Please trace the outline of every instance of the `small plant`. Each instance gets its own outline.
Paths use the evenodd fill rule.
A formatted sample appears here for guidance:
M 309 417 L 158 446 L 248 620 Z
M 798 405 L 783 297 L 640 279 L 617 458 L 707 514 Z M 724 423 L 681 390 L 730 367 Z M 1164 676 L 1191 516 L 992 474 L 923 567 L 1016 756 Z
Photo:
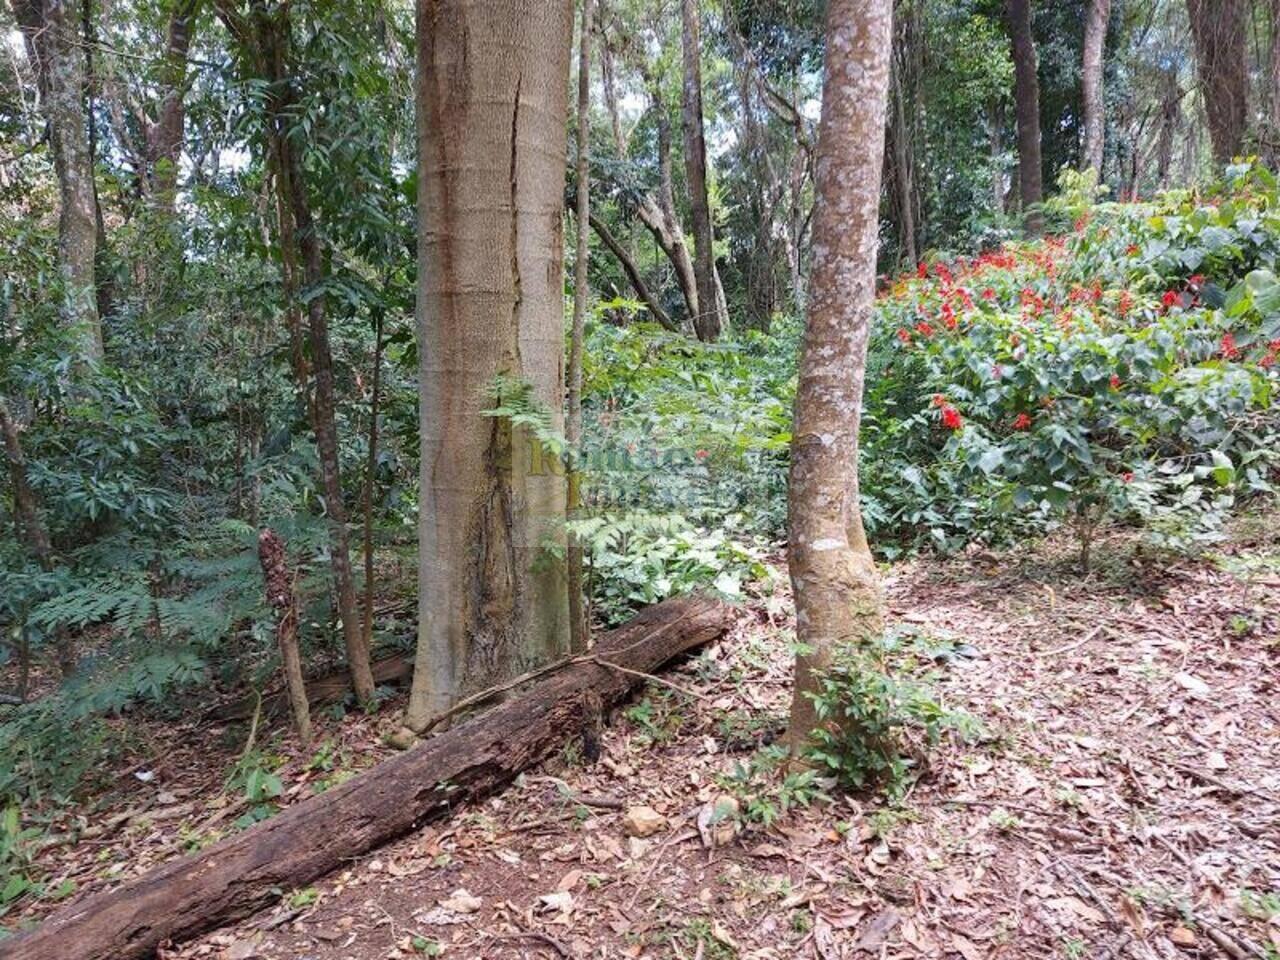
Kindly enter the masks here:
M 910 771 L 918 766 L 926 748 L 936 743 L 945 731 L 954 730 L 969 738 L 980 731 L 976 720 L 967 714 L 948 709 L 936 699 L 933 689 L 938 674 L 928 666 L 936 650 L 922 647 L 920 637 L 908 644 L 909 634 L 890 632 L 863 648 L 841 650 L 833 664 L 820 676 L 818 688 L 812 697 L 821 726 L 812 733 L 813 744 L 805 757 L 847 791 L 878 787 L 891 797 L 900 796 L 908 784 Z
M 1270 921 L 1274 918 L 1280 917 L 1280 893 L 1273 891 L 1260 892 L 1250 889 L 1240 890 L 1239 901 L 1241 911 L 1250 918 L 1264 922 Z
M 35 878 L 33 872 L 36 841 L 42 834 L 38 828 L 22 826 L 20 812 L 16 804 L 6 808 L 0 819 L 0 877 L 4 877 L 0 889 L 0 917 L 17 901 L 27 895 L 40 895 L 44 889 Z
M 227 789 L 241 792 L 251 808 L 234 822 L 237 828 L 244 829 L 273 815 L 277 809 L 273 801 L 283 793 L 283 785 L 279 777 L 271 770 L 272 760 L 257 750 L 251 749 L 245 752 L 236 764 L 227 783 Z
M 742 818 L 749 823 L 758 823 L 767 829 L 794 807 L 807 807 L 816 802 L 827 802 L 830 798 L 822 789 L 817 771 L 812 769 L 788 773 L 778 778 L 789 759 L 788 750 L 779 744 L 758 750 L 747 763 L 736 762 L 732 771 L 717 777 L 718 782 L 724 790 L 740 801 Z
M 319 891 L 313 887 L 308 887 L 292 892 L 287 899 L 288 905 L 291 909 L 301 909 L 315 904 L 319 899 Z
M 638 729 L 639 737 L 646 745 L 660 746 L 669 743 L 676 737 L 683 722 L 683 716 L 675 707 L 674 696 L 669 690 L 651 691 L 643 700 L 625 709 L 624 717 Z

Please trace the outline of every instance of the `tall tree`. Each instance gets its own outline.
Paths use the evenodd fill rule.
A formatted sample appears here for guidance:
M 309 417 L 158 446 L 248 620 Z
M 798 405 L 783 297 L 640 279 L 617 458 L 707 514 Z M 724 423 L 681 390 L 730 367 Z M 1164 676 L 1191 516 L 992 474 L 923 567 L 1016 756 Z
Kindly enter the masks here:
M 178 170 L 183 146 L 188 62 L 189 51 L 201 0 L 176 0 L 171 9 L 167 26 L 165 50 L 161 68 L 162 93 L 155 120 L 145 129 L 147 167 L 145 174 L 152 202 L 160 209 L 172 211 L 176 199 Z
M 698 290 L 699 309 L 693 320 L 695 332 L 701 341 L 715 341 L 728 327 L 728 318 L 714 259 L 714 234 L 709 203 L 702 95 L 700 22 L 698 0 L 681 0 L 682 24 L 682 124 L 685 168 L 695 246 L 695 279 Z
M 568 379 L 566 436 L 569 449 L 568 510 L 570 518 L 581 505 L 580 483 L 581 479 L 582 401 L 583 374 L 582 365 L 585 319 L 589 293 L 587 272 L 589 252 L 590 201 L 589 196 L 591 42 L 594 6 L 593 0 L 582 0 L 578 76 L 576 125 L 577 141 L 575 176 L 576 184 L 576 237 L 574 275 L 574 299 L 567 375 Z M 567 544 L 568 606 L 570 621 L 570 647 L 575 652 L 582 652 L 587 648 L 588 627 L 584 601 L 583 550 L 578 537 L 570 536 Z
M 1014 87 L 1020 200 L 1024 215 L 1025 229 L 1030 236 L 1039 235 L 1043 229 L 1043 218 L 1038 206 L 1043 198 L 1037 55 L 1032 32 L 1030 0 L 1007 0 L 1006 10 L 1014 67 Z
M 840 646 L 864 644 L 883 630 L 882 596 L 861 518 L 857 467 L 859 428 L 866 357 L 875 289 L 880 194 L 892 35 L 892 0 L 829 0 L 826 18 L 826 61 L 816 166 L 816 204 L 809 298 L 797 386 L 789 484 L 788 557 L 797 615 L 797 637 L 806 652 L 797 656 L 789 732 L 793 753 L 801 752 L 818 720 L 809 694 Z
M 1245 44 L 1245 23 L 1246 5 L 1244 0 L 1186 0 L 1196 54 L 1197 68 L 1214 160 L 1221 167 L 1241 152 L 1247 125 L 1247 64 Z
M 573 4 L 568 0 L 417 0 L 419 209 L 418 342 L 420 392 L 419 637 L 406 725 L 420 731 L 464 691 L 482 688 L 566 651 L 570 637 L 565 567 L 545 545 L 563 540 L 566 480 L 531 431 L 504 417 L 487 417 L 497 376 L 520 396 L 497 398 L 535 408 L 554 432 L 563 429 L 563 306 L 562 221 Z
M 12 0 L 13 13 L 20 27 L 39 90 L 59 187 L 58 261 L 63 287 L 62 317 L 73 333 L 79 352 L 94 360 L 103 356 L 103 339 L 98 310 L 95 262 L 98 239 L 93 163 L 84 98 L 87 77 L 85 55 L 79 35 L 80 21 L 78 5 L 64 0 Z
M 658 78 L 654 77 L 638 54 L 636 66 L 644 78 L 657 133 L 659 183 L 656 192 L 640 192 L 634 199 L 635 214 L 649 231 L 670 262 L 686 306 L 687 321 L 690 325 L 700 312 L 695 268 L 675 204 L 672 171 L 670 125 Z M 622 128 L 619 100 L 616 87 L 614 45 L 626 46 L 625 39 L 606 33 L 602 23 L 601 61 L 605 104 L 609 114 L 615 149 L 620 159 L 627 159 L 629 154 L 628 142 Z M 624 268 L 634 283 L 635 272 L 623 260 Z M 652 300 L 637 286 L 637 294 L 648 303 Z M 615 247 L 602 235 L 611 250 Z M 662 322 L 660 315 L 655 312 L 655 318 Z
M 334 374 L 324 284 L 326 276 L 323 243 L 312 211 L 295 129 L 297 114 L 296 78 L 291 73 L 291 24 L 288 5 L 268 7 L 264 0 L 250 0 L 246 13 L 239 0 L 217 0 L 218 13 L 236 43 L 244 72 L 267 85 L 264 103 L 265 137 L 277 188 L 283 275 L 288 314 L 301 293 L 299 278 L 306 286 L 307 335 L 313 384 L 309 407 L 316 443 L 330 539 L 330 561 L 348 666 L 356 696 L 364 703 L 372 701 L 374 685 L 368 648 L 364 642 L 350 555 L 350 541 L 339 461 Z M 295 362 L 295 374 L 304 375 L 305 367 Z M 296 321 L 290 321 L 291 336 L 297 338 Z
M 1081 165 L 1085 169 L 1091 169 L 1101 178 L 1104 154 L 1105 117 L 1103 87 L 1103 58 L 1108 20 L 1110 15 L 1111 0 L 1089 0 L 1085 25 L 1082 64 L 1082 79 L 1084 116 L 1083 120 L 1084 134 Z

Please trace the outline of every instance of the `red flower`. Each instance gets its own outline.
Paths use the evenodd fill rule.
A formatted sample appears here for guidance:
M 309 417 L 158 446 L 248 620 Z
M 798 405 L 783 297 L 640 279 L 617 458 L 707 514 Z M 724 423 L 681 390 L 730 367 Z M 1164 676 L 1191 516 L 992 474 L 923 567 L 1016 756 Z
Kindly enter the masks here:
M 918 263 L 916 271 L 917 277 L 923 279 L 928 277 L 928 265 L 923 262 Z
M 1118 374 L 1112 374 L 1109 379 L 1109 382 L 1111 389 L 1116 390 L 1120 389 L 1122 385 L 1122 381 Z
M 1025 412 L 1019 414 L 1014 420 L 1011 427 L 1015 430 L 1021 431 L 1029 429 L 1032 424 L 1032 418 Z
M 941 424 L 947 429 L 953 431 L 959 431 L 963 426 L 963 420 L 957 409 L 948 404 L 942 407 L 941 414 Z
M 947 303 L 943 305 L 940 316 L 945 326 L 949 329 L 955 329 L 957 325 L 954 310 L 951 304 Z
M 924 337 L 931 337 L 935 331 L 930 324 L 924 321 L 920 321 L 915 326 L 915 330 Z
M 1189 276 L 1188 282 L 1190 286 L 1197 288 L 1203 286 L 1205 280 L 1204 276 L 1200 274 Z
M 1140 250 L 1139 245 L 1131 243 L 1126 248 L 1126 256 L 1131 257 L 1137 256 Z
M 1167 309 L 1181 304 L 1181 296 L 1176 290 L 1167 290 L 1162 297 L 1162 305 Z
M 912 341 L 912 336 L 910 331 L 905 328 L 899 328 L 896 333 L 897 336 L 900 341 L 905 344 L 910 344 Z
M 704 449 L 698 449 L 695 454 L 696 458 L 700 460 L 706 459 L 709 455 L 708 451 Z
M 1132 482 L 1134 478 L 1134 473 L 1129 471 L 1122 473 L 1121 477 L 1122 481 L 1127 484 Z
M 942 408 L 948 405 L 947 404 L 944 395 L 940 393 L 935 393 L 932 398 L 932 404 L 934 408 Z
M 1117 304 L 1117 313 L 1123 318 L 1133 306 L 1133 300 L 1132 296 L 1128 290 L 1123 290 Z
M 983 290 L 981 295 L 984 300 L 994 300 L 996 297 L 996 293 L 994 289 L 990 287 L 988 287 Z
M 1268 369 L 1276 365 L 1278 353 L 1274 350 L 1270 350 L 1257 362 L 1262 369 Z
M 1229 332 L 1224 334 L 1221 340 L 1221 353 L 1224 358 L 1230 360 L 1238 359 L 1240 355 L 1240 351 L 1235 341 L 1232 333 Z

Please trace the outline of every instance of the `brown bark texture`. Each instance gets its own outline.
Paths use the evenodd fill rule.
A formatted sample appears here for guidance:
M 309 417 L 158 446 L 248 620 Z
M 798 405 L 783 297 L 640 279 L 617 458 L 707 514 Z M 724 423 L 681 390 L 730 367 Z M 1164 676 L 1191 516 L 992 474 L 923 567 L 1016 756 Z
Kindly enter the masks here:
M 857 465 L 859 428 L 867 347 L 874 300 L 881 183 L 893 11 L 892 0 L 830 0 L 826 17 L 827 53 L 818 144 L 813 251 L 808 306 L 798 380 L 789 482 L 788 557 L 797 615 L 797 637 L 806 651 L 797 656 L 789 738 L 794 755 L 801 753 L 818 721 L 807 693 L 814 691 L 817 675 L 830 664 L 840 646 L 862 644 L 883 630 L 881 593 L 860 513 Z
M 593 728 L 603 710 L 622 699 L 638 682 L 634 676 L 596 661 L 647 674 L 671 659 L 723 635 L 735 616 L 726 604 L 704 597 L 687 597 L 664 602 L 641 612 L 633 621 L 600 637 L 593 659 L 575 660 L 507 701 L 322 794 L 296 804 L 276 816 L 201 851 L 156 868 L 110 892 L 87 897 L 54 913 L 32 932 L 4 941 L 5 960 L 134 960 L 151 957 L 161 942 L 182 940 L 249 915 L 278 900 L 281 891 L 302 886 L 435 817 L 447 815 L 463 803 L 486 797 L 558 749 L 567 737 Z
M 59 223 L 58 262 L 63 287 L 61 312 L 79 353 L 93 361 L 103 357 L 103 339 L 98 311 L 95 260 L 97 252 L 97 215 L 92 158 L 84 99 L 86 84 L 85 58 L 79 35 L 79 6 L 66 0 L 12 0 L 13 13 L 20 27 L 39 90 L 59 189 Z
M 1246 4 L 1243 0 L 1186 0 L 1196 55 L 1197 68 L 1215 164 L 1223 167 L 1242 151 L 1247 124 Z
M 564 431 L 564 357 L 562 223 L 573 6 L 570 0 L 418 0 L 417 100 L 419 161 L 419 269 L 418 326 L 421 438 L 419 537 L 419 629 L 416 669 L 405 723 L 416 730 L 460 696 L 559 657 L 569 645 L 568 590 L 563 554 L 567 490 L 563 466 L 529 431 L 506 418 L 483 415 L 494 403 L 495 379 L 524 385 L 554 433 Z
M 268 528 L 259 532 L 258 549 L 268 603 L 276 614 L 276 633 L 286 688 L 299 738 L 304 747 L 309 748 L 312 740 L 310 711 L 302 669 L 298 641 L 299 612 L 294 577 L 289 567 L 285 544 L 278 534 Z
M 695 247 L 694 273 L 698 293 L 699 311 L 693 318 L 694 331 L 701 341 L 715 341 L 727 329 L 728 321 L 719 289 L 714 256 L 714 236 L 707 185 L 707 166 L 701 84 L 701 54 L 699 0 L 681 0 L 682 24 L 682 125 L 685 169 Z
M 577 130 L 575 219 L 576 233 L 574 276 L 574 298 L 568 364 L 566 437 L 569 449 L 567 496 L 567 514 L 572 519 L 581 506 L 581 465 L 579 459 L 582 435 L 582 395 L 583 381 L 582 360 L 586 312 L 589 298 L 588 279 L 590 204 L 589 173 L 590 147 L 590 86 L 591 46 L 594 0 L 583 0 L 580 33 L 576 124 Z M 571 652 L 584 652 L 588 642 L 588 632 L 582 543 L 578 537 L 569 535 L 567 545 L 568 606 Z
M 1043 230 L 1043 217 L 1039 207 L 1043 198 L 1040 120 L 1039 115 L 1039 89 L 1037 71 L 1037 58 L 1031 26 L 1031 0 L 1007 0 L 1006 11 L 1014 65 L 1015 85 L 1014 89 L 1020 199 L 1026 232 L 1037 237 Z
M 1086 16 L 1082 61 L 1083 123 L 1082 168 L 1092 170 L 1101 178 L 1104 155 L 1105 120 L 1103 86 L 1103 58 L 1108 20 L 1110 15 L 1111 0 L 1089 0 Z

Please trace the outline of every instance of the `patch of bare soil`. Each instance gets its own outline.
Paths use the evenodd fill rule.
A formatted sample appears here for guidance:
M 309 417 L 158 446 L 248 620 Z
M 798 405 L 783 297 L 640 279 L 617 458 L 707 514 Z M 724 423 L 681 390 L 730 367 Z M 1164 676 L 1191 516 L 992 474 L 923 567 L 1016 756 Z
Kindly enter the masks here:
M 1107 545 L 1098 571 L 1082 579 L 1052 545 L 1009 556 L 984 555 L 894 567 L 886 584 L 895 621 L 976 648 L 946 665 L 941 696 L 981 719 L 988 733 L 977 743 L 943 742 L 909 795 L 896 806 L 856 798 L 792 811 L 772 827 L 721 828 L 720 843 L 704 844 L 698 815 L 724 791 L 718 779 L 777 730 L 790 694 L 790 605 L 783 576 L 729 637 L 668 676 L 697 699 L 654 685 L 604 731 L 601 762 L 585 767 L 576 745 L 502 794 L 376 852 L 305 890 L 284 891 L 277 909 L 166 953 L 167 958 L 362 960 L 440 955 L 461 958 L 895 958 L 1273 958 L 1280 955 L 1280 560 L 1273 518 L 1255 522 L 1211 561 L 1144 561 L 1124 539 Z M 305 789 L 317 772 L 287 768 L 288 790 Z M 661 816 L 627 827 L 628 814 L 641 805 Z M 377 733 L 369 723 L 353 735 L 368 744 Z

